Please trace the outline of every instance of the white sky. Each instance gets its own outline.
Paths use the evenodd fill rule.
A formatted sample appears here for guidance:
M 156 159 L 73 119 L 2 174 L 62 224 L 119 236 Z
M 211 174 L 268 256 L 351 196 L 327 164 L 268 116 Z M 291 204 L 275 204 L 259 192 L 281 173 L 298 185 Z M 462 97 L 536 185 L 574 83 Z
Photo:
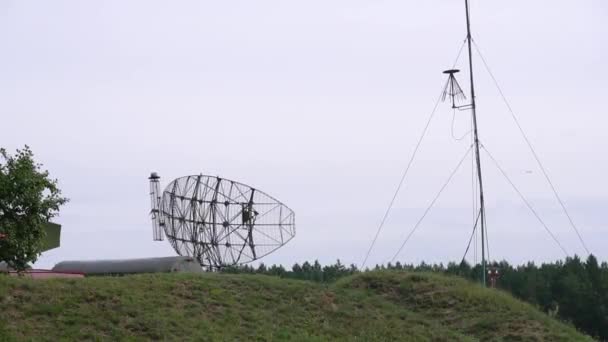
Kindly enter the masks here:
M 443 83 L 442 70 L 450 67 L 465 36 L 463 1 L 279 1 L 239 1 L 4 1 L 0 3 L 0 146 L 13 150 L 27 143 L 71 200 L 56 221 L 63 225 L 62 247 L 44 254 L 36 266 L 50 267 L 60 260 L 160 256 L 175 254 L 167 242 L 152 242 L 147 178 L 151 170 L 159 172 L 165 185 L 178 176 L 200 173 L 218 175 L 256 186 L 296 210 L 298 231 L 295 240 L 262 261 L 287 264 L 316 259 L 326 262 L 360 263 Z M 473 34 L 593 253 L 606 261 L 608 237 L 608 183 L 606 98 L 608 71 L 608 4 L 605 0 L 472 1 Z M 482 64 L 476 63 L 480 138 L 516 182 L 570 253 L 585 254 L 543 179 Z M 452 114 L 448 104 L 442 104 L 370 260 L 371 264 L 389 260 L 459 159 L 469 143 L 451 140 Z M 484 158 L 491 257 L 515 262 L 552 260 L 564 256 L 491 164 Z M 398 259 L 407 262 L 460 260 L 472 228 L 471 161 L 457 175 Z M 458 134 L 467 130 L 467 112 L 459 112 L 454 126 Z M 465 89 L 467 73 L 458 76 Z M 457 66 L 466 70 L 464 54 Z

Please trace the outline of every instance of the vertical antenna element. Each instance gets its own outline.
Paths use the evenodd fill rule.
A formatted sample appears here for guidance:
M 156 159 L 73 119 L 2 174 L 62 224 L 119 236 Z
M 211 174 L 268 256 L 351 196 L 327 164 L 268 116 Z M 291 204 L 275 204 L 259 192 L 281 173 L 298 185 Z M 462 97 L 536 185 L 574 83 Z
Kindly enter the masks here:
M 152 172 L 149 178 L 150 184 L 151 210 L 151 215 L 153 230 L 153 241 L 163 241 L 163 233 L 164 221 L 162 215 L 160 211 L 160 177 L 156 172 Z
M 477 173 L 479 184 L 480 208 L 480 222 L 482 249 L 482 282 L 485 287 L 486 285 L 486 222 L 484 198 L 482 176 L 480 158 L 478 132 L 476 109 L 476 105 L 473 70 L 472 51 L 472 39 L 470 25 L 469 0 L 465 0 L 467 32 L 467 39 L 469 62 L 471 101 L 471 107 L 473 122 L 474 145 L 475 149 L 475 157 L 477 169 Z

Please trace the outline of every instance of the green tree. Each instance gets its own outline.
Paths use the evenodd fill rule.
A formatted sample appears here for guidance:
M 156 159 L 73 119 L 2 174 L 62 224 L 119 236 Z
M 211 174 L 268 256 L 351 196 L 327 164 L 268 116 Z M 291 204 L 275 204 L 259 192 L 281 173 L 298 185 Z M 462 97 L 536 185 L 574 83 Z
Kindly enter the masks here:
M 18 149 L 15 155 L 10 155 L 4 148 L 0 149 L 0 234 L 4 236 L 0 241 L 0 261 L 4 261 L 12 268 L 20 272 L 26 269 L 28 263 L 36 261 L 41 252 L 43 241 L 45 235 L 44 224 L 57 214 L 60 206 L 68 201 L 62 196 L 56 180 L 50 178 L 48 171 L 42 169 L 42 165 L 34 162 L 33 154 L 29 147 L 25 146 L 22 150 Z

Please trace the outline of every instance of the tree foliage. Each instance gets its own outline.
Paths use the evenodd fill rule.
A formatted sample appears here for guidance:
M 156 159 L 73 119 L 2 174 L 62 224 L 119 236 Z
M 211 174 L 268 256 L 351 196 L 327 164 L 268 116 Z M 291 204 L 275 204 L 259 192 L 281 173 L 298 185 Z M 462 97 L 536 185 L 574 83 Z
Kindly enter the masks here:
M 48 171 L 42 169 L 42 165 L 34 162 L 33 153 L 26 145 L 23 149 L 17 149 L 15 155 L 11 155 L 4 149 L 0 149 L 0 236 L 0 261 L 4 261 L 12 268 L 18 271 L 25 271 L 29 262 L 35 262 L 40 254 L 45 235 L 44 224 L 58 214 L 60 206 L 67 202 L 67 199 L 61 196 L 61 192 L 57 185 L 57 180 L 50 178 Z

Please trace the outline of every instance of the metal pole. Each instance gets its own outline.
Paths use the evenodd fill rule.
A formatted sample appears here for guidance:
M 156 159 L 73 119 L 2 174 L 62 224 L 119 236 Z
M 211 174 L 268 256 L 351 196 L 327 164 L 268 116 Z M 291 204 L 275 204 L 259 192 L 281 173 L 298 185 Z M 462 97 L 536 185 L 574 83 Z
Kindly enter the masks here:
M 482 282 L 485 288 L 486 284 L 486 274 L 485 241 L 486 227 L 485 210 L 483 188 L 481 166 L 480 161 L 479 144 L 476 111 L 476 105 L 473 70 L 472 53 L 472 40 L 470 27 L 469 8 L 468 0 L 465 0 L 467 31 L 467 37 L 469 61 L 470 80 L 471 102 L 471 106 L 474 129 L 474 136 L 475 154 L 479 184 L 480 196 L 480 209 L 481 229 L 482 251 Z

